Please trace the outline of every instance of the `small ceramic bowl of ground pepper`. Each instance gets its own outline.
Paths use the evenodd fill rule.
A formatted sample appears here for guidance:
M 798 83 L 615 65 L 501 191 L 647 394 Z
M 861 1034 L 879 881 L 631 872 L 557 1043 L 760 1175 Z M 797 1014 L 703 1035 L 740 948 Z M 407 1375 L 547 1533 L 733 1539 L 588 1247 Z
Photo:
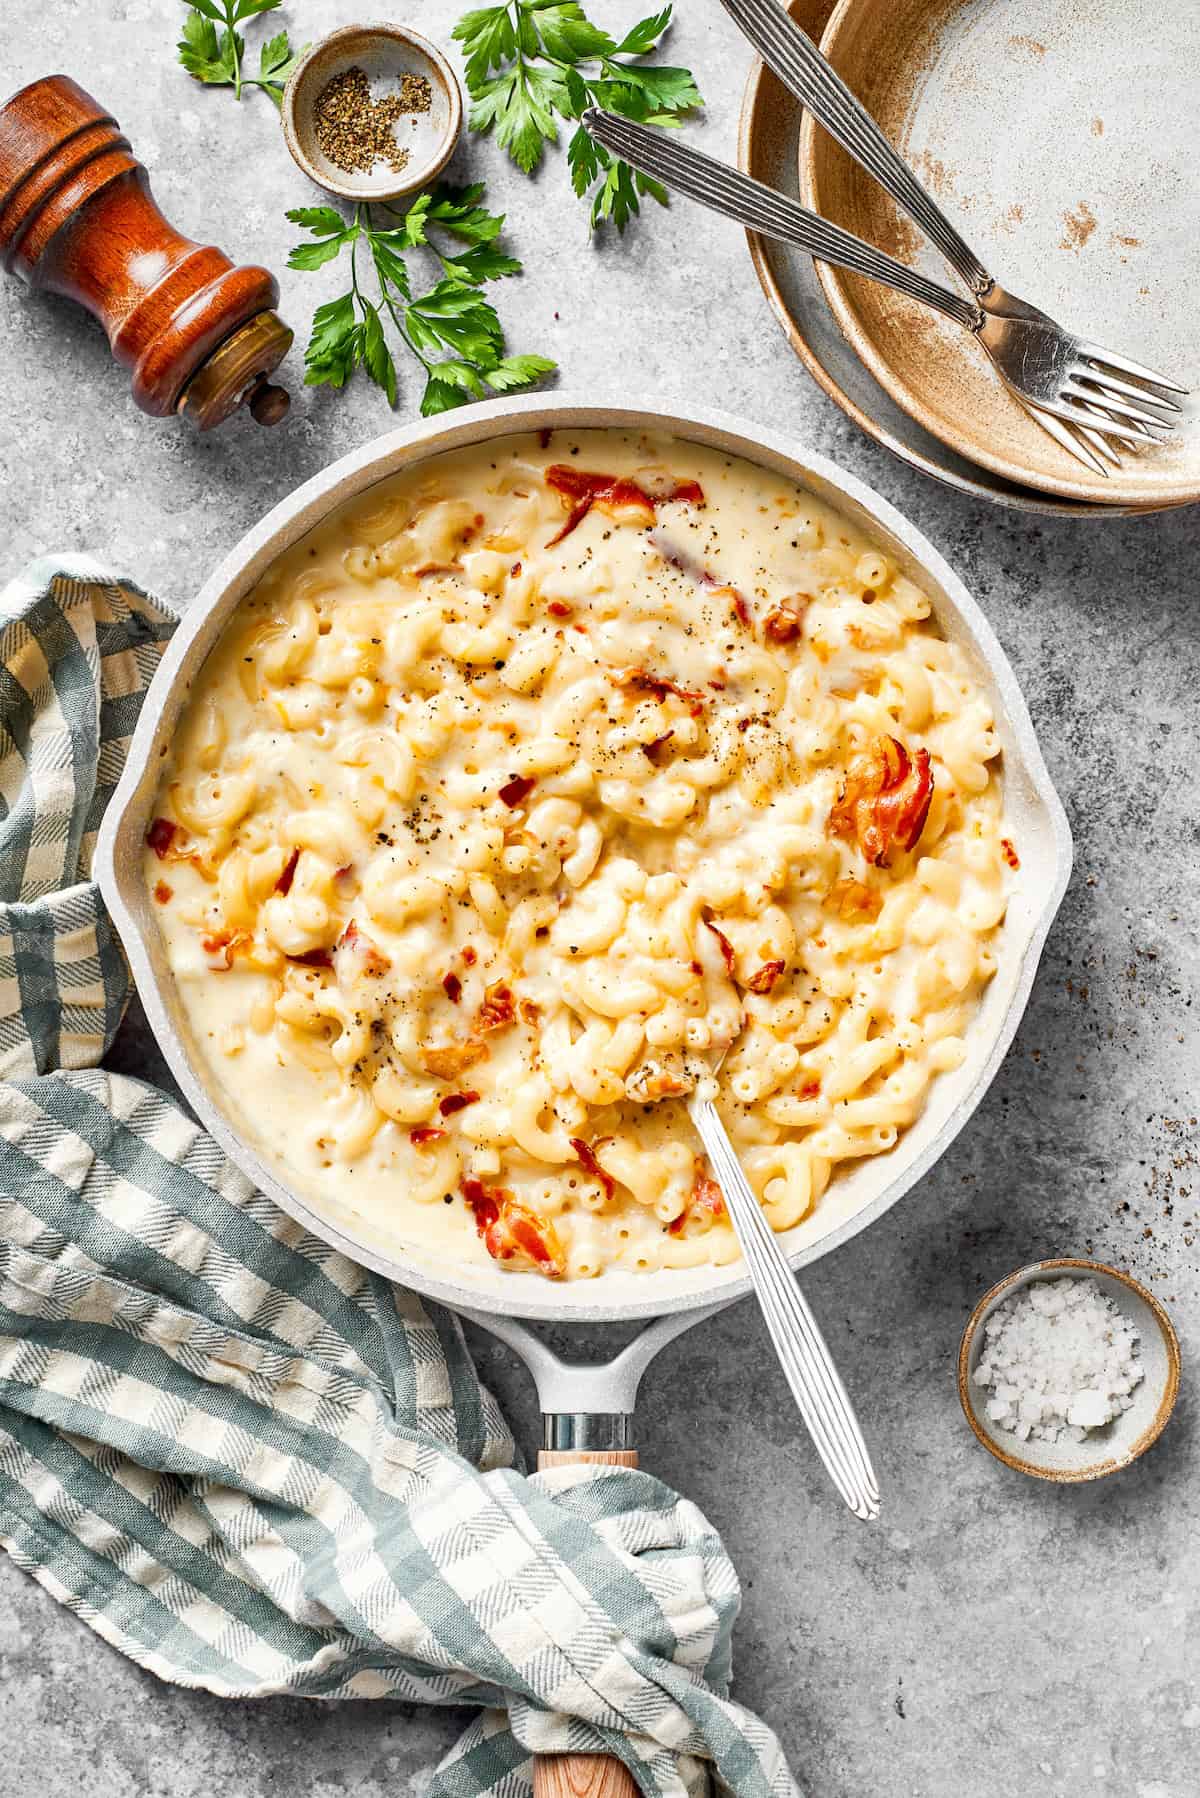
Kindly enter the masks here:
M 313 46 L 295 67 L 282 99 L 282 122 L 287 145 L 298 166 L 325 191 L 350 201 L 390 201 L 424 187 L 439 173 L 454 151 L 462 126 L 462 94 L 456 74 L 436 47 L 418 34 L 400 26 L 381 24 L 340 28 Z

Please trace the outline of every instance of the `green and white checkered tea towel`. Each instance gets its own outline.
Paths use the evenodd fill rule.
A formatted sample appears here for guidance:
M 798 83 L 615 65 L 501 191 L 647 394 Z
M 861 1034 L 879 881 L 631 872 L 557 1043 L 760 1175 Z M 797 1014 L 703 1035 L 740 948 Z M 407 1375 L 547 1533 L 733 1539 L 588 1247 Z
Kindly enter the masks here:
M 457 1320 L 335 1254 L 260 1196 L 175 1103 L 148 1085 L 101 1068 L 130 994 L 129 972 L 89 872 L 93 839 L 174 617 L 132 584 L 83 559 L 37 562 L 0 597 L 0 1538 L 14 1558 L 108 1642 L 161 1678 L 227 1696 L 389 1697 L 485 1707 L 435 1776 L 430 1798 L 527 1794 L 533 1751 L 605 1750 L 621 1757 L 644 1792 L 670 1798 L 703 1788 L 709 1770 L 739 1798 L 797 1792 L 773 1733 L 727 1696 L 738 1581 L 717 1534 L 695 1507 L 641 1471 L 566 1468 L 528 1478 L 512 1468 L 512 1439 L 469 1359 Z

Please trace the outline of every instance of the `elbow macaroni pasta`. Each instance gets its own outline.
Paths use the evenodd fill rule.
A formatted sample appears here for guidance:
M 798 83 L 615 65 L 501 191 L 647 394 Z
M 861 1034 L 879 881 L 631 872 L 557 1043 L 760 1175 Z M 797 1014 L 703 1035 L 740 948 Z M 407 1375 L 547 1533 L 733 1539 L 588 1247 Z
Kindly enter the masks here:
M 196 1044 L 244 1128 L 308 1197 L 375 1216 L 418 1249 L 567 1277 L 734 1259 L 737 1245 L 683 1109 L 686 1092 L 715 1073 L 725 1123 L 773 1228 L 785 1231 L 807 1216 L 841 1166 L 887 1152 L 919 1114 L 934 1076 L 962 1062 L 965 1033 L 991 972 L 1014 853 L 1004 831 L 990 706 L 959 651 L 938 634 L 925 595 L 837 516 L 779 477 L 717 453 L 619 432 L 508 439 L 428 461 L 341 510 L 280 558 L 241 606 L 201 672 L 163 776 L 145 867 Z

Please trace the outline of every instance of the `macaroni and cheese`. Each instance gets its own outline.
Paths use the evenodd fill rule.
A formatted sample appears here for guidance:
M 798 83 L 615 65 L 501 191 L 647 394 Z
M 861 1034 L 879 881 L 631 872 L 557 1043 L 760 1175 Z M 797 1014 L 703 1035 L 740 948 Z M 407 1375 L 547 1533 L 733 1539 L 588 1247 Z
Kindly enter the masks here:
M 925 594 L 838 516 L 776 474 L 698 446 L 614 431 L 513 437 L 428 460 L 345 506 L 279 559 L 241 605 L 198 678 L 165 768 L 145 853 L 148 878 L 195 1044 L 243 1129 L 310 1200 L 384 1218 L 395 1233 L 452 1259 L 484 1258 L 562 1278 L 732 1260 L 737 1243 L 685 1112 L 686 1094 L 715 1075 L 718 1104 L 752 1186 L 777 1231 L 805 1218 L 841 1165 L 887 1152 L 920 1111 L 934 1076 L 963 1059 L 965 1031 L 988 979 L 1014 851 L 1004 832 L 991 711 L 962 654 L 939 635 Z

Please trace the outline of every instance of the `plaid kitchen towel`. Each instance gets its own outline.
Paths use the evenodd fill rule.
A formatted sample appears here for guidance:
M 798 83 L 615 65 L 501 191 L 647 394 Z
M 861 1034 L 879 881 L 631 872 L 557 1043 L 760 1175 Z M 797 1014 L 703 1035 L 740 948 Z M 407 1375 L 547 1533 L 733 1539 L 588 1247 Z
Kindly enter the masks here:
M 774 1734 L 727 1695 L 738 1580 L 717 1534 L 695 1507 L 644 1472 L 569 1468 L 526 1478 L 512 1467 L 512 1441 L 492 1397 L 479 1384 L 456 1318 L 350 1263 L 271 1206 L 169 1097 L 100 1066 L 130 995 L 128 970 L 89 873 L 94 836 L 174 617 L 131 583 L 82 558 L 38 562 L 0 596 L 0 1539 L 16 1560 L 108 1642 L 161 1678 L 227 1696 L 387 1697 L 485 1707 L 434 1777 L 431 1798 L 527 1794 L 533 1751 L 605 1750 L 621 1757 L 643 1792 L 673 1798 L 703 1789 L 710 1772 L 739 1798 L 796 1793 Z

